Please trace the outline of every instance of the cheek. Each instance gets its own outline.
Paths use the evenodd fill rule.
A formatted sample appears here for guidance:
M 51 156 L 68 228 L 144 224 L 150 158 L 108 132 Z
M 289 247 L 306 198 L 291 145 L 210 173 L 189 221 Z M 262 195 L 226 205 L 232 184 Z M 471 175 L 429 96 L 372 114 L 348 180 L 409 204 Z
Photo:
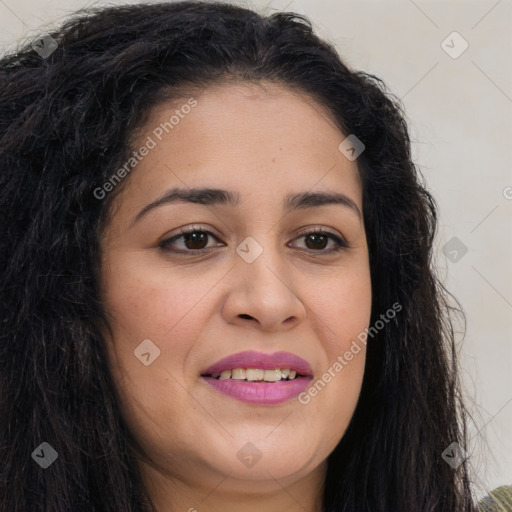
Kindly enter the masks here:
M 362 266 L 359 272 L 355 271 L 340 278 L 331 286 L 322 288 L 321 293 L 316 293 L 312 298 L 311 304 L 313 308 L 312 317 L 322 321 L 316 323 L 317 336 L 322 342 L 325 358 L 319 372 L 304 393 L 299 398 L 299 402 L 304 406 L 303 415 L 322 417 L 322 422 L 326 427 L 325 435 L 335 444 L 350 422 L 358 400 L 363 380 L 366 353 L 365 334 L 370 322 L 371 310 L 371 283 L 369 271 Z
M 324 282 L 321 287 L 309 295 L 308 301 L 312 320 L 316 321 L 317 329 L 321 330 L 318 334 L 318 339 L 323 340 L 324 347 L 331 363 L 341 354 L 348 350 L 352 341 L 369 326 L 371 311 L 372 296 L 370 275 L 367 266 L 361 264 L 354 266 L 328 282 Z
M 205 292 L 199 281 L 195 284 L 175 276 L 164 280 L 162 275 L 156 276 L 154 272 L 145 271 L 143 265 L 122 265 L 120 261 L 117 266 L 111 266 L 104 280 L 106 293 L 102 296 L 108 316 L 110 330 L 105 330 L 103 334 L 106 341 L 110 367 L 128 417 L 134 418 L 146 415 L 156 421 L 162 420 L 158 405 L 163 397 L 173 397 L 172 400 L 180 400 L 181 395 L 180 388 L 186 368 L 187 355 L 201 332 L 201 318 L 205 319 L 205 311 L 201 309 L 200 301 Z
M 104 278 L 106 292 L 103 298 L 106 308 L 110 314 L 110 321 L 115 338 L 126 340 L 122 343 L 132 345 L 147 338 L 152 339 L 158 344 L 163 344 L 164 339 L 177 339 L 192 336 L 191 327 L 197 335 L 200 331 L 196 310 L 204 296 L 218 282 L 218 277 L 206 274 L 179 273 L 167 267 L 157 268 L 153 265 L 144 264 L 143 258 L 134 257 L 126 260 L 120 258 L 117 265 L 111 265 Z
M 166 281 L 161 274 L 157 279 L 153 273 L 145 272 L 141 264 L 129 268 L 118 265 L 105 280 L 106 290 L 103 300 L 109 315 L 109 325 L 112 330 L 104 333 L 108 350 L 109 364 L 119 397 L 121 410 L 133 433 L 143 447 L 153 452 L 164 446 L 168 449 L 173 443 L 169 439 L 183 439 L 188 434 L 181 424 L 187 424 L 187 420 L 177 421 L 176 411 L 185 416 L 192 413 L 189 396 L 184 392 L 184 376 L 188 354 L 201 332 L 201 320 L 206 317 L 199 301 L 205 292 L 199 281 L 195 286 L 190 280 L 174 276 Z M 146 366 L 137 356 L 143 353 L 139 348 L 144 341 L 149 348 L 151 363 Z M 165 436 L 163 432 L 172 433 L 172 436 Z M 151 340 L 149 346 L 145 340 Z M 172 449 L 178 451 L 176 445 Z

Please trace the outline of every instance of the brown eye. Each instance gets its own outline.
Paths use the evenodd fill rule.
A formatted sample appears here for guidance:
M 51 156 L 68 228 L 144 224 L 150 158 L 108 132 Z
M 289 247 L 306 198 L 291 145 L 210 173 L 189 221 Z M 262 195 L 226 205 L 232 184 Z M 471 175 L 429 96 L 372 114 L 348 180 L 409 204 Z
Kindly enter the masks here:
M 329 240 L 327 239 L 330 238 L 322 234 L 313 233 L 313 234 L 306 235 L 304 238 L 312 242 L 311 244 L 305 244 L 309 246 L 308 247 L 308 248 L 317 250 L 318 249 L 324 249 Z
M 179 234 L 163 241 L 158 245 L 165 250 L 179 252 L 183 252 L 206 251 L 209 237 L 217 239 L 214 234 L 207 230 L 192 228 L 182 230 Z M 176 242 L 182 238 L 181 246 L 176 247 Z
M 207 244 L 208 237 L 209 235 L 204 232 L 192 232 L 194 233 L 183 234 L 183 238 L 185 246 L 189 249 L 205 249 L 205 243 Z
M 179 234 L 162 241 L 159 245 L 163 250 L 171 252 L 182 253 L 206 252 L 208 249 L 208 242 L 209 238 L 213 238 L 218 241 L 218 238 L 210 231 L 193 227 L 181 230 Z M 316 252 L 320 254 L 326 254 L 336 252 L 350 247 L 349 244 L 339 237 L 329 232 L 318 230 L 314 230 L 303 234 L 297 238 L 306 240 L 304 249 L 312 252 Z M 330 240 L 334 242 L 334 247 L 327 250 Z M 225 245 L 220 242 L 215 246 Z M 176 243 L 181 240 L 180 244 Z
M 305 239 L 305 249 L 315 252 L 324 253 L 329 253 L 339 251 L 350 247 L 348 243 L 339 237 L 329 232 L 318 230 L 314 230 L 303 234 L 297 239 Z M 336 244 L 332 249 L 325 249 L 331 239 Z

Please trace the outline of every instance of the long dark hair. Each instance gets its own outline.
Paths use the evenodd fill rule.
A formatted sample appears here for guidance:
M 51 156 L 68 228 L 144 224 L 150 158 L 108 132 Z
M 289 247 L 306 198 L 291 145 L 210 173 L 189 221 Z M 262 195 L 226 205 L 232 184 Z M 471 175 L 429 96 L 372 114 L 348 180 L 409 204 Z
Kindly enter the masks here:
M 0 511 L 16 512 L 72 510 L 134 512 L 152 508 L 137 468 L 137 446 L 120 412 L 98 324 L 105 316 L 99 297 L 98 271 L 101 234 L 122 184 L 102 201 L 94 194 L 131 154 L 130 137 L 143 125 L 150 107 L 188 88 L 203 89 L 230 79 L 274 81 L 309 95 L 330 112 L 344 135 L 355 134 L 366 146 L 357 163 L 363 184 L 363 210 L 370 257 L 372 288 L 372 325 L 396 301 L 403 307 L 396 319 L 368 340 L 365 374 L 359 402 L 346 433 L 329 457 L 323 507 L 324 512 L 457 512 L 474 510 L 467 460 L 458 465 L 446 463 L 441 453 L 454 442 L 466 450 L 466 409 L 461 398 L 453 325 L 449 294 L 434 273 L 432 260 L 437 208 L 411 158 L 409 137 L 402 107 L 376 76 L 351 70 L 343 64 L 333 46 L 314 35 L 310 21 L 302 15 L 280 12 L 267 17 L 236 5 L 188 1 L 89 9 L 78 12 L 45 39 L 46 55 L 28 43 L 0 59 L 0 262 L 1 274 L 0 385 Z M 59 454 L 56 462 L 46 469 L 35 463 L 34 452 L 45 441 Z

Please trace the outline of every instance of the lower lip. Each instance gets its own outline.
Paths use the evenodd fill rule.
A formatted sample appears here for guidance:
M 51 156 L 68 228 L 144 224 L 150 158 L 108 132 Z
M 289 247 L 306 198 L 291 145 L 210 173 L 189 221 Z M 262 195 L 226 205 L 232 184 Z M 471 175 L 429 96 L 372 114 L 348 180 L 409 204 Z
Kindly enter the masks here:
M 252 382 L 244 380 L 230 379 L 219 379 L 203 376 L 202 378 L 215 389 L 221 393 L 246 403 L 261 405 L 273 405 L 285 402 L 297 396 L 307 388 L 311 379 L 310 377 L 301 377 L 288 381 L 284 380 L 275 382 Z

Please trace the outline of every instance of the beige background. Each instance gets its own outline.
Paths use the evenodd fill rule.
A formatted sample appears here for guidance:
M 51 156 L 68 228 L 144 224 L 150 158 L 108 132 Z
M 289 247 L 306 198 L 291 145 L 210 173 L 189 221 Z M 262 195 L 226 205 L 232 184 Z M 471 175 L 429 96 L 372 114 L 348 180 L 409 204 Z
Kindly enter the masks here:
M 410 124 L 414 156 L 439 204 L 440 228 L 437 240 L 437 262 L 444 281 L 461 303 L 467 315 L 467 332 L 461 348 L 465 386 L 474 414 L 471 449 L 476 489 L 479 496 L 489 489 L 512 481 L 512 155 L 512 2 L 503 0 L 469 1 L 352 1 L 277 0 L 270 1 L 236 2 L 270 13 L 276 10 L 292 10 L 309 16 L 320 35 L 330 40 L 350 66 L 370 72 L 384 79 L 394 93 L 403 100 Z M 87 5 L 104 5 L 108 2 L 87 2 L 83 0 L 0 0 L 0 47 L 6 50 L 24 38 L 34 39 L 39 27 L 62 20 L 75 9 Z M 457 58 L 450 57 L 440 44 L 455 30 L 468 42 L 468 49 Z M 467 253 L 455 262 L 445 256 L 443 246 L 455 236 L 467 247 Z M 451 53 L 462 48 L 463 41 L 452 35 L 444 45 L 452 46 Z

